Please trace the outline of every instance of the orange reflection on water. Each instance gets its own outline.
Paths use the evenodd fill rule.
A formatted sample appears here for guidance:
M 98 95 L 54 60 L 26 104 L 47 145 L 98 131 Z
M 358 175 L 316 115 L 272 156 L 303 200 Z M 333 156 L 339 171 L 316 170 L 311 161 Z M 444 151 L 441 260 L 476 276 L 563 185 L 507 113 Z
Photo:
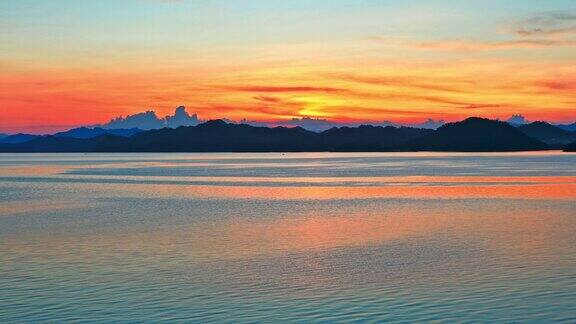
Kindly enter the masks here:
M 67 167 L 55 165 L 32 165 L 30 166 L 6 166 L 0 167 L 0 177 L 25 176 L 33 177 L 34 176 L 40 176 L 53 175 L 61 173 L 65 171 Z
M 40 213 L 52 211 L 59 211 L 76 209 L 80 210 L 86 208 L 97 207 L 99 203 L 84 201 L 72 201 L 49 199 L 51 200 L 42 200 L 39 199 L 35 200 L 22 200 L 18 201 L 2 202 L 0 210 L 0 216 L 34 213 Z
M 265 221 L 256 222 L 248 220 L 230 223 L 223 228 L 226 237 L 235 245 L 244 247 L 251 246 L 253 250 L 285 251 L 303 251 L 327 249 L 331 248 L 370 245 L 388 241 L 400 240 L 415 236 L 423 236 L 440 229 L 445 223 L 434 217 L 421 213 L 406 210 L 407 215 L 401 216 L 393 215 L 377 214 L 373 211 L 367 212 L 355 212 L 344 215 L 311 214 Z M 223 250 L 230 250 L 232 246 L 227 246 Z
M 451 186 L 435 185 L 401 185 L 379 186 L 352 186 L 316 187 L 312 186 L 302 187 L 269 187 L 247 186 L 200 186 L 162 185 L 147 186 L 143 185 L 123 185 L 121 190 L 156 197 L 192 197 L 242 199 L 308 200 L 317 200 L 336 199 L 340 200 L 353 199 L 397 198 L 416 199 L 453 199 L 486 198 L 535 199 L 546 199 L 559 200 L 576 199 L 576 183 L 547 183 L 537 184 L 491 185 L 487 184 L 479 185 L 455 185 Z
M 269 214 L 253 217 L 236 217 L 221 219 L 196 221 L 192 217 L 189 224 L 184 225 L 159 227 L 153 230 L 140 230 L 136 228 L 125 228 L 120 231 L 106 231 L 86 236 L 70 233 L 62 235 L 37 234 L 32 239 L 43 241 L 42 246 L 50 248 L 51 252 L 69 256 L 71 247 L 77 252 L 72 257 L 89 260 L 114 254 L 123 255 L 129 253 L 145 255 L 154 263 L 163 258 L 170 260 L 176 256 L 192 262 L 201 262 L 236 259 L 248 259 L 296 252 L 317 251 L 351 247 L 374 246 L 394 242 L 433 238 L 443 240 L 455 240 L 476 245 L 483 250 L 495 254 L 524 257 L 537 253 L 552 258 L 560 251 L 571 248 L 569 242 L 575 223 L 568 209 L 534 209 L 522 203 L 514 205 L 513 213 L 505 209 L 503 204 L 482 204 L 482 209 L 464 205 L 442 204 L 424 205 L 416 202 L 412 204 L 373 204 L 363 205 L 347 204 L 335 209 L 324 206 L 315 211 L 309 209 L 274 216 L 274 210 Z M 13 249 L 28 248 L 27 238 L 19 236 L 4 240 Z

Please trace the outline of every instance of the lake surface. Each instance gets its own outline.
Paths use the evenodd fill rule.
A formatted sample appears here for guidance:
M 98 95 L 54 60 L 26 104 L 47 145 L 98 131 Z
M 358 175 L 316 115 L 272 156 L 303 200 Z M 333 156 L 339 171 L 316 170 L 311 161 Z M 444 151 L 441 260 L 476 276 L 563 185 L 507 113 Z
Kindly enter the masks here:
M 557 152 L 489 154 L 425 153 L 340 154 L 321 153 L 281 154 L 0 154 L 0 322 L 140 322 L 144 321 L 219 322 L 413 322 L 432 321 L 465 322 L 576 322 L 576 155 Z

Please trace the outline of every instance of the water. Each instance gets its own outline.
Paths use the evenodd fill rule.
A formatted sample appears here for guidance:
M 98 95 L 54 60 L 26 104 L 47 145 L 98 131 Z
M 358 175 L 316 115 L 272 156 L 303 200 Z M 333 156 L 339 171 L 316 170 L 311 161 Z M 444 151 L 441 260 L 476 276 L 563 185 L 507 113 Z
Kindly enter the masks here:
M 0 322 L 146 322 L 167 321 L 196 322 L 413 322 L 432 321 L 465 322 L 576 322 L 576 155 L 557 152 L 502 154 L 449 154 L 435 153 L 337 154 L 10 154 L 0 155 Z

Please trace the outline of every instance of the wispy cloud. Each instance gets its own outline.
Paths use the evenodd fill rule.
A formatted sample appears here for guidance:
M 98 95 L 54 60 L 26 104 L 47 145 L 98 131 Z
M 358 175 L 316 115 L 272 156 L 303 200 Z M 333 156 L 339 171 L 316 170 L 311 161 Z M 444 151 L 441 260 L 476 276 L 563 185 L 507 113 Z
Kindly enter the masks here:
M 254 99 L 261 102 L 270 103 L 278 103 L 282 101 L 282 99 L 277 97 L 267 96 L 261 95 L 257 95 L 259 96 L 254 96 L 253 99 Z
M 346 89 L 342 89 L 330 87 L 299 86 L 251 86 L 236 86 L 226 87 L 227 90 L 247 92 L 275 93 L 305 93 L 309 92 L 316 93 L 343 93 L 348 91 Z
M 576 35 L 576 12 L 549 12 L 541 13 L 532 17 L 517 22 L 514 27 L 514 31 L 517 35 L 525 37 L 536 36 L 567 36 Z
M 482 51 L 507 50 L 516 49 L 532 49 L 556 47 L 560 46 L 567 47 L 576 47 L 576 40 L 552 39 L 531 39 L 529 40 L 517 40 L 495 41 L 480 41 L 460 40 L 438 41 L 418 43 L 412 44 L 415 48 L 435 50 L 443 50 L 469 52 Z
M 437 80 L 439 79 L 430 80 L 422 79 L 422 77 L 398 76 L 369 76 L 365 75 L 340 73 L 338 74 L 328 74 L 327 76 L 334 79 L 343 80 L 359 83 L 380 86 L 385 86 L 407 88 L 411 88 L 427 90 L 447 92 L 462 92 L 462 89 L 448 84 L 445 80 Z
M 576 11 L 572 12 L 546 12 L 510 23 L 505 29 L 508 35 L 504 35 L 504 39 L 481 39 L 477 40 L 465 39 L 449 39 L 420 42 L 409 40 L 401 40 L 384 37 L 375 36 L 369 38 L 370 40 L 384 43 L 389 46 L 404 47 L 416 49 L 449 51 L 466 52 L 494 51 L 524 49 L 540 49 L 560 47 L 576 47 Z
M 559 78 L 551 80 L 547 80 L 539 82 L 536 84 L 538 85 L 545 88 L 549 90 L 558 91 L 564 91 L 572 93 L 576 90 L 576 77 L 571 77 L 573 78 Z

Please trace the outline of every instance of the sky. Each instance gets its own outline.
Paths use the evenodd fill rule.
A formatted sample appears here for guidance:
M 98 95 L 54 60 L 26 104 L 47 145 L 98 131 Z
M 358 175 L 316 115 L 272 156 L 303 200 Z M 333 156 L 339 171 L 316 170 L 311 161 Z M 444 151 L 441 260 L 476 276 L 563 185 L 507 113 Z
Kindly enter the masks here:
M 169 0 L 1 0 L 0 5 L 0 133 L 46 133 L 83 125 L 102 123 L 112 118 L 152 109 L 162 117 L 181 104 L 204 119 L 226 118 L 272 122 L 304 117 L 323 118 L 335 121 L 376 121 L 417 122 L 430 118 L 454 121 L 471 116 L 506 118 L 513 114 L 522 114 L 530 120 L 546 120 L 560 123 L 576 121 L 576 3 L 572 0 L 443 0 Z

